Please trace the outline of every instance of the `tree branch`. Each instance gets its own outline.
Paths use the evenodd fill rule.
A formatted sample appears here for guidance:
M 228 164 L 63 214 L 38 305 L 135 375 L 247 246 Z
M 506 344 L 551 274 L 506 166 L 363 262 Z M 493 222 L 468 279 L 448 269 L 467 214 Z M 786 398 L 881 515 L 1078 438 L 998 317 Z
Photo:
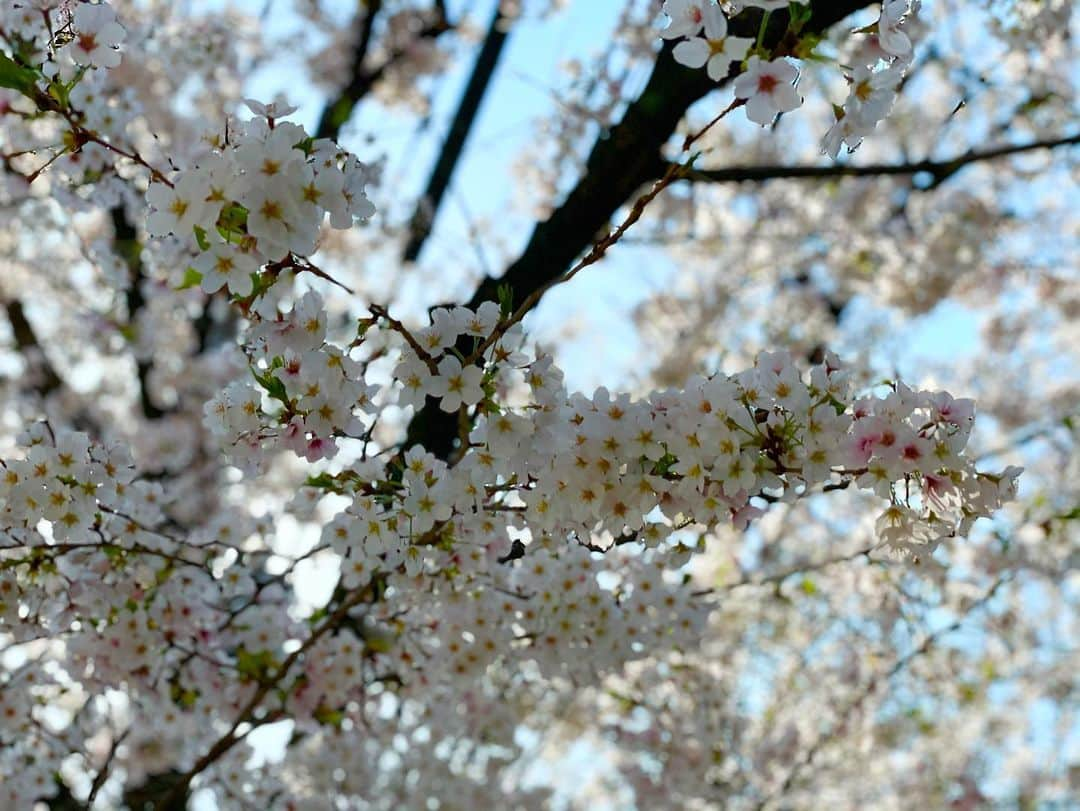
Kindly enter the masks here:
M 479 110 L 480 106 L 493 77 L 501 54 L 508 37 L 513 18 L 504 13 L 502 3 L 498 1 L 476 62 L 425 190 L 418 202 L 409 226 L 409 237 L 403 252 L 404 261 L 415 261 L 419 255 L 431 229 L 443 197 L 447 189 Z
M 327 633 L 334 630 L 348 618 L 349 611 L 358 605 L 365 595 L 365 589 L 357 589 L 350 595 L 346 596 L 338 607 L 322 624 L 315 628 L 304 642 L 284 659 L 274 672 L 265 678 L 249 700 L 239 712 L 229 730 L 215 741 L 213 745 L 198 759 L 190 769 L 180 775 L 164 795 L 154 806 L 154 811 L 184 811 L 191 781 L 204 771 L 245 738 L 247 732 L 240 732 L 240 727 L 246 723 L 251 723 L 255 726 L 272 721 L 271 715 L 253 722 L 254 713 L 261 703 L 289 673 L 294 665 Z
M 396 63 L 408 53 L 408 49 L 403 47 L 392 50 L 378 66 L 371 68 L 364 67 L 373 37 L 375 19 L 382 6 L 382 0 L 368 0 L 363 4 L 367 7 L 354 53 L 348 82 L 336 97 L 328 102 L 321 115 L 315 133 L 315 138 L 329 138 L 336 141 L 342 128 L 349 119 L 357 103 L 368 94 L 377 81 Z M 416 39 L 434 39 L 453 28 L 448 19 L 444 2 L 434 2 L 431 20 L 415 33 Z
M 128 314 L 129 327 L 133 329 L 139 312 L 145 304 L 145 299 L 142 293 L 141 285 L 145 278 L 141 256 L 141 248 L 134 225 L 129 220 L 125 208 L 121 205 L 113 207 L 109 211 L 114 231 L 113 249 L 123 259 L 129 270 L 129 284 L 125 294 Z M 152 361 L 136 358 L 136 363 L 142 412 L 147 419 L 156 420 L 164 416 L 166 412 L 155 404 L 150 394 L 149 376 L 152 369 Z
M 658 158 L 665 143 L 672 137 L 689 107 L 715 89 L 730 83 L 738 73 L 737 64 L 720 84 L 712 81 L 703 70 L 692 70 L 677 64 L 672 56 L 673 43 L 666 42 L 659 53 L 650 78 L 640 96 L 628 106 L 620 122 L 600 135 L 589 155 L 582 176 L 560 206 L 543 222 L 537 225 L 524 251 L 501 277 L 486 277 L 475 291 L 467 306 L 474 308 L 487 301 L 497 301 L 499 286 L 509 284 L 517 301 L 523 301 L 563 273 L 606 232 L 611 217 L 644 185 L 665 173 L 665 168 Z M 410 424 L 404 447 L 421 444 L 441 458 L 449 458 L 457 432 L 456 418 L 441 411 L 435 401 L 429 400 Z M 820 33 L 872 2 L 865 0 L 813 0 L 811 19 L 803 30 L 807 33 Z M 729 34 L 756 38 L 762 19 L 761 11 L 747 10 L 730 21 Z M 776 47 L 785 36 L 790 18 L 786 10 L 771 14 L 763 40 L 768 47 Z
M 933 180 L 919 189 L 928 190 L 935 188 L 966 167 L 977 162 L 991 161 L 1026 152 L 1080 144 L 1080 132 L 1074 135 L 1050 139 L 1042 139 L 1022 144 L 1002 145 L 982 150 L 970 149 L 961 155 L 945 160 L 925 160 L 895 164 L 881 163 L 861 165 L 839 164 L 816 166 L 797 166 L 765 165 L 693 170 L 686 173 L 683 179 L 693 182 L 709 182 L 720 183 L 753 181 L 760 182 L 775 179 L 824 179 L 846 177 L 902 176 L 928 174 Z M 658 168 L 665 168 L 668 164 L 660 163 Z
M 41 345 L 33 328 L 25 314 L 22 302 L 16 298 L 3 303 L 11 327 L 16 349 L 23 354 L 28 365 L 28 379 L 33 381 L 32 389 L 43 399 L 64 384 Z

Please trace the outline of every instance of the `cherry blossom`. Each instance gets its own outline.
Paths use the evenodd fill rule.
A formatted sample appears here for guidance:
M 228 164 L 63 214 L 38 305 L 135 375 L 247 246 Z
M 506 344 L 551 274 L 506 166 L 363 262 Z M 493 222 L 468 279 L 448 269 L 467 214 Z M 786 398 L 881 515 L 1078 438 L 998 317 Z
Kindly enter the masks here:
M 218 291 L 223 285 L 227 285 L 230 293 L 243 297 L 249 296 L 253 288 L 251 275 L 259 270 L 259 263 L 249 254 L 228 243 L 220 243 L 198 257 L 194 266 L 202 275 L 201 287 L 210 294 Z
M 80 3 L 75 8 L 72 23 L 75 33 L 70 48 L 72 58 L 78 63 L 93 67 L 114 68 L 121 63 L 121 55 L 118 49 L 125 36 L 124 28 L 116 21 L 116 13 L 108 3 L 88 4 Z
M 153 183 L 147 193 L 147 201 L 153 209 L 147 220 L 147 227 L 150 233 L 156 236 L 165 236 L 171 234 L 183 237 L 192 235 L 194 227 L 207 224 L 212 215 L 210 206 L 206 202 L 209 189 L 203 178 L 196 174 L 188 174 L 179 178 L 174 184 Z
M 720 11 L 707 0 L 665 0 L 663 10 L 670 20 L 669 25 L 662 32 L 662 36 L 667 39 L 672 39 L 680 37 L 694 37 L 700 33 L 710 14 Z
M 438 376 L 432 380 L 429 390 L 432 395 L 441 398 L 440 408 L 449 412 L 457 411 L 463 405 L 474 405 L 484 398 L 481 382 L 483 373 L 481 369 L 471 365 L 464 368 L 456 358 L 444 356 L 438 367 Z
M 1018 128 L 1071 123 L 1060 71 L 1069 11 L 1019 2 L 1008 18 L 983 15 L 994 65 L 940 47 L 957 29 L 906 1 L 822 25 L 826 4 L 667 2 L 661 31 L 652 8 L 629 3 L 597 62 L 577 61 L 552 125 L 524 159 L 547 191 L 535 236 L 501 279 L 495 262 L 516 250 L 517 204 L 500 201 L 498 251 L 449 239 L 416 262 L 397 261 L 414 225 L 398 205 L 410 193 L 397 161 L 367 162 L 400 146 L 408 163 L 420 153 L 396 124 L 441 93 L 434 81 L 477 28 L 473 13 L 435 4 L 367 4 L 345 32 L 338 12 L 303 2 L 305 36 L 288 39 L 237 9 L 126 3 L 120 23 L 107 3 L 26 3 L 0 9 L 1 254 L 4 258 L 0 515 L 0 801 L 2 807 L 439 808 L 629 807 L 846 808 L 1068 802 L 1074 673 L 1063 640 L 1073 630 L 1077 437 L 1071 369 L 1075 296 L 1053 233 L 1067 231 L 1067 214 L 1011 199 L 1034 188 L 1022 143 L 894 164 L 935 124 L 941 149 L 989 120 Z M 621 290 L 628 256 L 672 263 L 625 320 L 638 339 L 624 374 L 572 352 L 572 331 L 598 350 L 603 296 L 578 294 L 581 279 Z M 932 312 L 949 295 L 981 314 L 979 342 L 1010 349 L 925 363 L 908 332 L 889 337 L 904 315 Z M 247 66 L 273 63 L 287 45 L 331 99 L 323 116 L 302 127 L 286 100 L 255 101 Z M 1053 707 L 1061 762 L 1038 764 L 1031 719 Z M 876 132 L 871 161 L 809 163 L 822 130 L 830 156 Z M 726 103 L 672 60 L 733 87 L 736 103 Z M 953 124 L 958 87 L 980 123 Z M 995 168 L 952 186 L 950 178 L 985 157 Z M 501 36 L 520 22 L 505 3 L 490 30 Z M 649 64 L 668 94 L 632 87 Z M 374 131 L 351 110 L 376 98 Z M 904 82 L 923 37 L 928 67 Z M 724 120 L 739 105 L 763 132 Z M 589 219 L 609 196 L 611 226 Z
M 777 114 L 789 112 L 798 108 L 802 103 L 802 99 L 795 89 L 794 84 L 798 77 L 798 70 L 785 60 L 781 59 L 765 62 L 755 55 L 748 60 L 745 72 L 737 78 L 734 88 L 736 98 L 745 99 L 747 116 L 750 120 L 763 126 L 769 126 L 773 122 Z
M 704 37 L 692 37 L 676 46 L 672 54 L 678 62 L 693 68 L 699 68 L 707 65 L 707 71 L 710 78 L 717 81 L 726 76 L 731 62 L 739 62 L 744 59 L 754 40 L 747 38 L 727 35 L 727 19 L 717 6 L 709 6 L 704 9 Z

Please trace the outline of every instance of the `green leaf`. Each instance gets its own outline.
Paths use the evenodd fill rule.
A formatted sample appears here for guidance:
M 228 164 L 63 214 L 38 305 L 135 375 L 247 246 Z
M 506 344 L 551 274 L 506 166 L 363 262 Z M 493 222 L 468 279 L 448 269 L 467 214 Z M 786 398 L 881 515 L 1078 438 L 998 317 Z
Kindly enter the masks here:
M 811 7 L 802 3 L 792 2 L 789 5 L 789 13 L 790 17 L 789 30 L 796 34 L 800 33 L 803 28 L 810 20 L 812 16 L 812 11 Z
M 958 694 L 961 704 L 970 704 L 978 698 L 979 694 L 979 689 L 976 684 L 968 683 L 961 683 L 958 688 Z
M 287 406 L 289 403 L 288 394 L 282 381 L 271 374 L 261 375 L 252 369 L 252 375 L 262 388 L 273 398 L 278 400 Z
M 667 475 L 673 465 L 678 461 L 677 457 L 667 451 L 665 455 L 655 462 L 652 469 L 650 471 L 650 475 L 659 476 L 663 476 Z
M 617 701 L 622 711 L 628 713 L 638 706 L 639 702 L 632 698 L 613 689 L 610 689 L 606 691 L 609 696 Z
M 804 35 L 801 35 L 798 43 L 793 50 L 792 54 L 799 59 L 817 61 L 826 61 L 815 52 L 818 45 L 823 41 L 824 37 L 820 35 L 812 33 L 808 33 Z
M 354 105 L 351 99 L 343 97 L 334 104 L 330 112 L 330 120 L 334 127 L 341 128 L 350 118 Z
M 277 667 L 277 663 L 271 652 L 267 650 L 252 653 L 242 647 L 237 650 L 237 672 L 258 681 L 264 680 L 273 669 Z
M 1057 516 L 1058 520 L 1067 521 L 1080 520 L 1080 505 L 1068 512 Z
M 253 289 L 251 294 L 248 298 L 252 300 L 256 299 L 272 286 L 274 282 L 274 276 L 271 274 L 265 274 L 260 272 L 256 272 L 251 274 Z
M 335 727 L 340 726 L 345 716 L 342 711 L 330 708 L 320 704 L 313 713 L 315 720 L 322 725 Z
M 322 473 L 317 475 L 309 476 L 305 483 L 306 486 L 338 493 L 342 492 L 342 488 L 334 476 L 328 473 Z
M 210 244 L 208 239 L 206 230 L 196 224 L 193 228 L 197 243 L 200 249 L 207 252 L 210 248 Z
M 182 290 L 199 286 L 203 277 L 201 273 L 193 267 L 188 267 L 185 271 L 183 279 L 177 289 Z
M 0 86 L 15 90 L 23 95 L 33 99 L 35 95 L 37 75 L 35 71 L 27 67 L 20 66 L 7 55 L 0 53 Z
M 216 224 L 220 234 L 228 242 L 232 236 L 246 233 L 246 227 L 248 211 L 244 206 L 234 202 L 223 207 Z
M 500 314 L 502 318 L 509 318 L 513 312 L 513 291 L 511 285 L 504 283 L 497 286 L 497 299 L 500 306 Z

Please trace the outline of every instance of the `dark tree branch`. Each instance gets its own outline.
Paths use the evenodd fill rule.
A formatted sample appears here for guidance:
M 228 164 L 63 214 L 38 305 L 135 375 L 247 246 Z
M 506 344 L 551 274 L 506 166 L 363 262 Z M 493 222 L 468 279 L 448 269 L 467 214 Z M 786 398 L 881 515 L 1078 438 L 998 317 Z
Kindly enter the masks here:
M 694 181 L 718 182 L 763 181 L 782 178 L 825 179 L 835 177 L 865 177 L 928 174 L 932 178 L 929 184 L 916 187 L 921 191 L 929 191 L 936 188 L 966 167 L 974 163 L 994 160 L 1026 152 L 1080 144 L 1080 132 L 1071 136 L 1049 139 L 1042 139 L 1018 145 L 1003 145 L 982 150 L 971 149 L 953 159 L 936 161 L 928 160 L 899 164 L 874 164 L 858 166 L 789 167 L 773 166 L 747 167 L 691 172 L 687 179 Z M 820 293 L 832 323 L 838 324 L 852 299 L 849 295 L 838 298 L 826 293 Z M 814 364 L 822 362 L 826 347 L 820 343 L 809 352 L 808 361 Z M 798 284 L 809 286 L 811 282 L 810 275 L 803 273 L 795 279 Z
M 27 318 L 21 301 L 15 299 L 4 302 L 4 306 L 12 331 L 16 349 L 24 355 L 28 368 L 28 377 L 33 383 L 32 388 L 43 399 L 63 385 L 62 381 L 40 343 L 32 326 Z
M 523 253 L 500 278 L 486 277 L 478 287 L 467 305 L 474 308 L 486 301 L 498 301 L 498 287 L 508 283 L 518 303 L 565 272 L 604 232 L 615 213 L 643 186 L 666 171 L 658 157 L 690 106 L 712 91 L 732 81 L 738 69 L 737 65 L 721 83 L 712 82 L 703 70 L 691 70 L 676 63 L 672 56 L 673 44 L 669 42 L 662 47 L 644 91 L 627 108 L 620 122 L 597 138 L 578 183 L 546 221 L 537 225 Z M 442 413 L 435 401 L 429 400 L 410 424 L 404 447 L 421 444 L 441 458 L 449 458 L 457 432 L 456 416 Z M 821 33 L 859 9 L 871 5 L 870 0 L 815 0 L 804 33 Z M 761 11 L 747 10 L 730 21 L 729 34 L 755 38 L 761 24 Z M 786 11 L 772 13 L 764 38 L 765 45 L 777 49 L 786 35 L 790 17 Z
M 687 172 L 684 179 L 693 182 L 712 182 L 719 183 L 753 181 L 758 182 L 776 179 L 823 179 L 849 177 L 903 176 L 928 174 L 932 181 L 919 189 L 928 190 L 935 188 L 969 165 L 980 162 L 991 161 L 1026 152 L 1080 144 L 1080 132 L 1071 136 L 1049 139 L 1042 139 L 1022 144 L 998 146 L 982 150 L 971 149 L 954 158 L 946 160 L 923 160 L 914 162 L 891 164 L 883 163 L 860 165 L 839 164 L 816 166 L 796 166 L 766 165 L 694 170 Z M 665 168 L 667 164 L 660 163 L 658 168 Z
M 370 86 L 358 91 L 364 75 L 364 64 L 371 44 L 375 20 L 382 7 L 382 0 L 367 0 L 358 4 L 364 8 L 359 36 L 353 53 L 349 82 L 336 99 L 326 105 L 320 118 L 316 132 L 316 137 L 324 137 L 336 140 L 341 128 L 348 119 L 356 102 L 360 96 L 366 93 Z
M 508 37 L 513 18 L 504 13 L 502 3 L 498 1 L 476 62 L 425 190 L 410 221 L 409 237 L 403 252 L 404 261 L 416 261 L 430 232 L 443 197 L 447 189 L 479 110 L 483 99 L 494 75 L 501 54 Z
M 123 259 L 129 270 L 129 283 L 126 293 L 126 301 L 129 327 L 134 329 L 138 314 L 146 303 L 141 288 L 145 275 L 141 257 L 141 246 L 134 224 L 129 221 L 125 208 L 121 205 L 109 209 L 114 231 L 113 247 L 117 254 Z M 159 419 L 167 413 L 156 405 L 150 394 L 149 378 L 152 367 L 151 361 L 136 358 L 136 363 L 142 412 L 147 419 L 154 420 Z
M 57 778 L 55 782 L 57 787 L 57 793 L 52 797 L 44 801 L 51 811 L 87 811 L 87 805 L 81 801 L 75 798 L 67 784 L 61 779 Z
M 384 76 L 389 69 L 406 55 L 408 49 L 400 48 L 391 51 L 379 65 L 369 68 L 365 66 L 373 37 L 375 19 L 382 6 L 382 0 L 366 0 L 366 8 L 352 62 L 348 82 L 336 97 L 328 102 L 321 115 L 314 137 L 337 140 L 341 129 L 349 119 L 357 103 L 370 92 L 375 83 Z M 434 2 L 431 20 L 414 34 L 417 39 L 434 39 L 453 28 L 447 16 L 444 2 Z

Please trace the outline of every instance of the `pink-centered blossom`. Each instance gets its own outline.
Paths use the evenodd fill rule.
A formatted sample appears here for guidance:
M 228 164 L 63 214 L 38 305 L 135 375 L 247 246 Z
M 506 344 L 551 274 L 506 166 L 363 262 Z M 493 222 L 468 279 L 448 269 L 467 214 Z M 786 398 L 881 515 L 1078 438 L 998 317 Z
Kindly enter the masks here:
M 763 126 L 769 126 L 779 114 L 789 112 L 801 106 L 802 101 L 793 84 L 798 79 L 798 71 L 792 64 L 782 58 L 766 62 L 755 55 L 748 60 L 746 71 L 735 80 L 734 89 L 736 98 L 746 100 L 746 112 L 749 119 Z

